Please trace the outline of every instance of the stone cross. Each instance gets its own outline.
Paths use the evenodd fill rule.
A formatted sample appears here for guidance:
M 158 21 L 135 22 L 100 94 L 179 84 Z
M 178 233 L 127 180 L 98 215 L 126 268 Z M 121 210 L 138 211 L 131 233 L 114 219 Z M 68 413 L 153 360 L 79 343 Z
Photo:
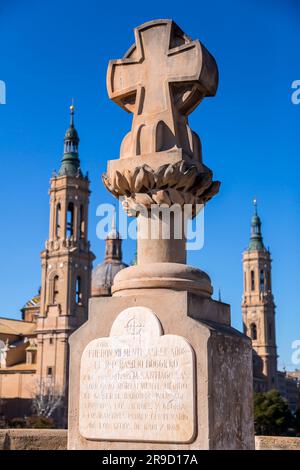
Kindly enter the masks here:
M 107 74 L 107 85 L 109 97 L 124 109 L 134 114 L 131 133 L 126 136 L 121 147 L 121 157 L 132 157 L 176 148 L 181 148 L 189 154 L 193 153 L 191 132 L 188 127 L 186 117 L 200 102 L 206 96 L 213 96 L 217 88 L 218 74 L 215 60 L 198 40 L 192 41 L 172 20 L 155 20 L 135 28 L 135 43 L 125 55 L 123 59 L 110 61 Z

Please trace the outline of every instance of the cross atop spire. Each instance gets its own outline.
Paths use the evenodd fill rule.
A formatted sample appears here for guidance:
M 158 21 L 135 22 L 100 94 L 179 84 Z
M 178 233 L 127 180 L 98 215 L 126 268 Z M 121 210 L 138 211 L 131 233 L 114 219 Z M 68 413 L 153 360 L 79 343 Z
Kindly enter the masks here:
M 75 108 L 74 103 L 74 99 L 73 97 L 71 102 L 70 109 L 70 127 L 74 127 L 74 112 Z
M 264 251 L 265 249 L 263 242 L 263 239 L 261 231 L 261 221 L 259 215 L 258 217 L 257 204 L 257 200 L 255 197 L 253 200 L 254 211 L 251 223 L 251 236 L 248 251 Z
M 254 215 L 258 216 L 257 215 L 257 199 L 255 198 L 253 199 L 254 211 Z

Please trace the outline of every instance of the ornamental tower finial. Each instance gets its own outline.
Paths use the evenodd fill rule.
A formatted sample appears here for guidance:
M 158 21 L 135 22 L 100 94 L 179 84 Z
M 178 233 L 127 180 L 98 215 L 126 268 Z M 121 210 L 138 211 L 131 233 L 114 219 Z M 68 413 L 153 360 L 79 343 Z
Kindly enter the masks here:
M 73 97 L 71 102 L 70 109 L 70 127 L 74 127 L 74 114 L 75 108 L 74 103 L 74 99 Z
M 251 223 L 251 236 L 249 245 L 248 250 L 251 251 L 261 251 L 265 250 L 264 244 L 263 243 L 263 239 L 261 231 L 261 220 L 259 216 L 258 217 L 257 204 L 257 200 L 255 197 L 253 200 L 254 210 L 254 212 Z
M 72 98 L 72 103 L 70 106 L 70 125 L 66 132 L 64 140 L 64 155 L 63 155 L 61 167 L 59 171 L 59 176 L 63 176 L 66 175 L 71 176 L 75 176 L 79 172 L 81 175 L 80 166 L 80 162 L 78 154 L 79 137 L 74 125 L 74 112 L 75 110 L 74 101 Z
M 254 214 L 257 215 L 257 201 L 256 196 L 253 200 L 254 210 Z
M 111 229 L 108 234 L 106 240 L 106 247 L 105 260 L 108 261 L 114 260 L 121 261 L 122 257 L 122 241 L 119 232 L 117 231 L 116 224 L 116 208 L 114 205 L 113 215 L 112 213 Z

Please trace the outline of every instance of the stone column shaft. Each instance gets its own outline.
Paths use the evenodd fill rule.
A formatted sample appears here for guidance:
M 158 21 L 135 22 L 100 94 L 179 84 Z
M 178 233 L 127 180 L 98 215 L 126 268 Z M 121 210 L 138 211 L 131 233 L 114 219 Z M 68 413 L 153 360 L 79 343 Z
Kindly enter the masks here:
M 163 211 L 160 217 L 139 215 L 137 219 L 138 230 L 137 257 L 138 265 L 150 263 L 186 263 L 186 252 L 185 233 L 184 228 L 185 224 L 183 220 L 181 208 L 180 209 L 181 213 L 176 212 L 175 214 L 168 211 L 170 216 L 168 221 L 167 211 Z

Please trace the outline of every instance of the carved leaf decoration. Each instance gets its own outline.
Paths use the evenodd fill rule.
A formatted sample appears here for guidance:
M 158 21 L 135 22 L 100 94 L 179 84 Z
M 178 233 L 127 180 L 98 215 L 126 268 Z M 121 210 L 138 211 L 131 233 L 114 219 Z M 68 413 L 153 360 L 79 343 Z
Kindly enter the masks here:
M 152 199 L 155 200 L 153 201 L 159 205 L 164 204 L 166 204 L 171 205 L 172 203 L 167 193 L 167 191 L 161 190 L 158 191 L 152 194 Z
M 164 172 L 163 184 L 171 187 L 177 183 L 178 179 L 178 174 L 175 167 L 170 164 L 166 169 L 165 174 Z
M 197 176 L 197 168 L 195 167 L 190 167 L 179 179 L 179 180 L 176 185 L 176 189 L 183 189 L 184 191 L 188 191 L 193 186 Z
M 108 190 L 110 192 L 116 197 L 120 196 L 118 194 L 112 186 L 110 180 L 105 172 L 102 176 L 102 179 L 103 183 Z
M 124 177 L 126 178 L 130 191 L 134 191 L 134 181 L 133 176 L 131 171 L 127 169 L 125 169 L 124 173 Z
M 132 191 L 134 194 L 135 190 L 135 184 L 136 178 L 139 172 L 140 168 L 141 167 L 136 167 L 132 173 L 131 171 L 132 177 Z
M 196 188 L 199 188 L 195 191 L 195 195 L 197 196 L 201 196 L 207 188 L 211 185 L 212 181 L 212 174 L 210 173 L 204 173 L 197 176 Z
M 106 173 L 103 173 L 102 175 L 102 179 L 103 183 L 108 190 L 111 191 L 111 186 L 109 180 L 109 179 Z
M 123 194 L 130 190 L 130 188 L 126 178 L 117 170 L 116 173 L 116 185 L 119 191 L 117 191 L 121 194 Z
M 143 167 L 142 166 L 139 170 L 135 179 L 135 183 L 134 187 L 135 189 L 135 193 L 137 193 L 141 190 L 143 186 L 146 188 L 147 188 L 147 176 Z
M 116 185 L 116 173 L 114 173 L 112 177 L 111 179 L 110 177 L 110 182 L 111 186 L 113 189 L 113 190 L 117 192 L 118 188 Z
M 203 198 L 204 202 L 208 202 L 211 198 L 219 192 L 220 184 L 222 184 L 218 181 L 216 181 L 211 184 L 211 185 L 205 193 L 204 192 Z
M 154 178 L 156 185 L 157 188 L 160 188 L 162 185 L 163 180 L 165 171 L 168 166 L 167 164 L 161 166 L 156 170 L 154 174 Z
M 181 161 L 174 164 L 161 165 L 155 172 L 149 165 L 144 165 L 136 168 L 132 171 L 125 168 L 124 172 L 118 171 L 113 172 L 110 179 L 106 173 L 102 174 L 102 179 L 105 186 L 115 197 L 126 196 L 122 202 L 124 208 L 129 215 L 135 215 L 146 207 L 156 204 L 160 205 L 165 204 L 169 206 L 173 204 L 193 204 L 204 204 L 214 196 L 219 191 L 220 183 L 212 181 L 213 174 L 208 168 L 204 166 L 206 172 L 200 172 L 195 165 L 189 166 L 185 161 Z M 195 216 L 194 208 L 193 212 Z
M 190 192 L 183 192 L 182 195 L 184 199 L 184 203 L 187 204 L 194 204 L 195 202 L 195 196 Z
M 146 193 L 138 193 L 137 195 L 136 193 L 134 198 L 137 203 L 142 205 L 147 206 L 151 205 L 153 202 L 152 198 Z
M 184 202 L 184 198 L 181 194 L 180 192 L 173 188 L 169 188 L 167 191 L 171 201 L 172 201 L 173 204 L 177 204 L 182 205 Z
M 153 188 L 155 184 L 154 175 L 152 170 L 149 166 L 145 165 L 144 168 L 145 173 L 147 176 L 147 187 L 148 189 L 152 189 Z

